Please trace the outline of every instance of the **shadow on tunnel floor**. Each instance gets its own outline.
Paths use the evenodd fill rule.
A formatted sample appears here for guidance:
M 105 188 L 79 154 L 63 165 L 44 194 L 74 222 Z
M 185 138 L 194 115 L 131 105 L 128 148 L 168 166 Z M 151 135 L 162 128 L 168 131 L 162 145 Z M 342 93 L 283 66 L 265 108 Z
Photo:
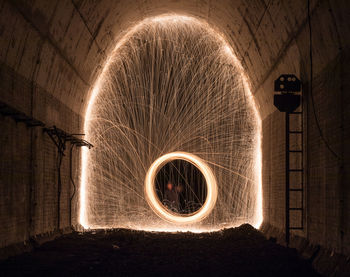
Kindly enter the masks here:
M 299 276 L 319 276 L 312 268 L 310 263 L 300 257 L 295 249 L 288 249 L 266 239 L 263 234 L 246 223 L 239 227 L 211 233 L 164 233 L 137 231 L 122 229 L 95 231 L 65 235 L 55 240 L 42 245 L 31 252 L 10 258 L 0 263 L 1 276 L 181 276 Z

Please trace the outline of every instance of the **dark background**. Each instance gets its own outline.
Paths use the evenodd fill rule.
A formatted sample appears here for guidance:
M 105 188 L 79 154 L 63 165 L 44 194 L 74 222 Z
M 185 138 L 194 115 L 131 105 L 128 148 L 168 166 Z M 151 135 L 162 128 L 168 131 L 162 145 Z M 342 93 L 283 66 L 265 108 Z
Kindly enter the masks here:
M 155 184 L 158 197 L 162 203 L 163 202 L 165 193 L 167 189 L 167 183 L 170 181 L 173 185 L 175 189 L 179 186 L 183 186 L 183 191 L 179 193 L 180 207 L 180 214 L 188 214 L 197 211 L 202 206 L 205 201 L 207 195 L 207 191 L 206 182 L 204 177 L 200 170 L 195 166 L 187 161 L 181 160 L 174 160 L 169 162 L 162 167 L 157 174 L 155 180 Z

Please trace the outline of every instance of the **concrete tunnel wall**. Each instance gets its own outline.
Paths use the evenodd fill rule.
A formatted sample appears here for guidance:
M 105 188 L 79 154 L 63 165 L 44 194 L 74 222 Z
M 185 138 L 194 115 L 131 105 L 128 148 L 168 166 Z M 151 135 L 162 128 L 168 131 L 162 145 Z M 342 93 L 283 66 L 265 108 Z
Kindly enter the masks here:
M 347 181 L 349 173 L 349 106 L 350 98 L 346 92 L 349 88 L 349 57 L 350 27 L 348 23 L 350 6 L 346 0 L 311 0 L 311 17 L 313 30 L 314 106 L 324 137 L 339 157 L 340 162 L 330 153 L 321 137 L 315 121 L 308 87 L 310 78 L 309 37 L 306 0 L 288 1 L 271 0 L 237 1 L 184 1 L 157 0 L 139 1 L 32 0 L 25 1 L 5 0 L 0 2 L 0 102 L 44 122 L 48 126 L 55 125 L 69 133 L 82 133 L 85 110 L 90 96 L 90 90 L 108 54 L 126 29 L 144 18 L 167 13 L 177 13 L 195 17 L 206 21 L 223 34 L 236 53 L 249 78 L 262 120 L 263 138 L 263 231 L 282 240 L 284 229 L 284 161 L 285 157 L 284 116 L 273 107 L 273 81 L 282 73 L 295 73 L 303 82 L 304 108 L 305 188 L 305 229 L 294 233 L 297 242 L 301 238 L 313 245 L 318 245 L 341 254 L 350 255 L 350 187 Z M 33 237 L 57 234 L 57 149 L 48 136 L 39 128 L 29 127 L 9 116 L 1 115 L 0 210 L 0 249 L 7 249 L 12 245 L 21 244 Z M 69 199 L 73 189 L 69 177 L 69 154 L 67 149 L 62 166 L 62 188 L 60 208 L 60 229 L 69 231 Z M 73 178 L 78 186 L 80 174 L 79 147 L 73 154 Z M 74 197 L 72 225 L 77 226 L 78 197 Z

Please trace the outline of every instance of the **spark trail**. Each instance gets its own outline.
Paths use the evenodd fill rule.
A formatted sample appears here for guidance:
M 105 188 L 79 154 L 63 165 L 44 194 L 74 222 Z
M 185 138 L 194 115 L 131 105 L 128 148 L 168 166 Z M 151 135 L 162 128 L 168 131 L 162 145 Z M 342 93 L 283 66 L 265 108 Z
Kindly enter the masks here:
M 145 20 L 129 31 L 113 52 L 104 70 L 96 84 L 87 110 L 85 126 L 86 139 L 96 147 L 83 153 L 80 221 L 84 227 L 95 228 L 119 227 L 152 230 L 214 230 L 249 223 L 257 227 L 261 224 L 261 178 L 260 119 L 241 67 L 224 39 L 206 24 L 193 18 L 178 16 L 164 16 Z M 144 187 L 146 174 L 153 162 L 165 154 L 179 151 L 195 154 L 209 166 L 215 177 L 218 189 L 215 207 L 207 217 L 199 222 L 183 224 L 169 223 L 160 218 L 152 211 L 145 198 Z

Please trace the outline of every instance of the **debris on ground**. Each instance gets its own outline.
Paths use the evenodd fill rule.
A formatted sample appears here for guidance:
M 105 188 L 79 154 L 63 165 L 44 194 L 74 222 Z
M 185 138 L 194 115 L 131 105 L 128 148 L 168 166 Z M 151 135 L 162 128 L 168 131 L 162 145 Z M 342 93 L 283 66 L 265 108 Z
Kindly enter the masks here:
M 149 232 L 120 229 L 103 232 L 98 231 L 68 234 L 40 246 L 32 252 L 9 258 L 5 261 L 0 262 L 0 276 L 158 276 L 307 276 L 318 276 L 313 270 L 310 263 L 300 257 L 295 249 L 289 249 L 277 244 L 273 241 L 265 238 L 263 234 L 246 223 L 238 228 L 233 228 L 211 233 L 181 233 Z

